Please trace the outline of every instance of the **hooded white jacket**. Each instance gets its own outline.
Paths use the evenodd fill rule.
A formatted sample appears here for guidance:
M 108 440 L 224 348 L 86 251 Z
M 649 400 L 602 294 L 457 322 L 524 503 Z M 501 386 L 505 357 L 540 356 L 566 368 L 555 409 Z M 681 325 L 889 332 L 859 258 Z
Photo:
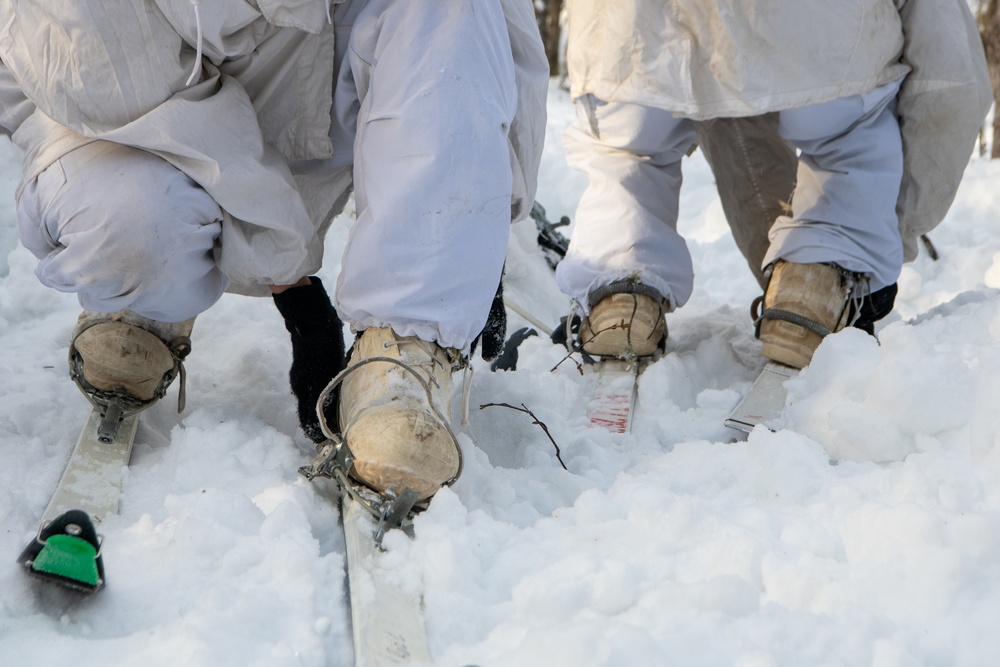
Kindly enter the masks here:
M 569 33 L 568 68 L 573 97 L 592 94 L 602 100 L 653 106 L 695 119 L 748 116 L 809 105 L 870 91 L 877 86 L 906 76 L 897 105 L 904 145 L 905 172 L 898 207 L 907 260 L 916 257 L 918 237 L 941 222 L 953 199 L 992 96 L 980 39 L 965 0 L 667 0 L 568 0 Z
M 288 284 L 319 269 L 323 251 L 318 232 L 335 199 L 325 192 L 323 202 L 305 201 L 288 167 L 289 161 L 331 158 L 330 119 L 333 89 L 334 32 L 324 0 L 214 0 L 198 3 L 199 32 L 192 0 L 83 0 L 54 4 L 40 0 L 11 0 L 0 5 L 0 123 L 26 153 L 23 185 L 64 154 L 90 141 L 102 139 L 146 150 L 167 160 L 202 186 L 225 211 L 218 261 L 221 269 L 235 285 Z M 528 212 L 534 193 L 543 133 L 544 99 L 525 94 L 510 132 L 512 163 L 519 188 L 515 209 Z M 502 0 L 519 74 L 529 77 L 545 76 L 547 64 L 530 40 L 533 17 L 528 0 Z M 186 83 L 193 70 L 198 73 L 192 86 Z M 204 57 L 196 64 L 199 47 Z

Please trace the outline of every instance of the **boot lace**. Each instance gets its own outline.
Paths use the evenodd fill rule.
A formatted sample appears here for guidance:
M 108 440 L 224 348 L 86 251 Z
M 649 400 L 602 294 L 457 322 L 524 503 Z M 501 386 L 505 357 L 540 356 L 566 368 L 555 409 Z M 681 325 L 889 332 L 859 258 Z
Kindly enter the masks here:
M 200 0 L 190 0 L 192 5 L 195 18 L 196 28 L 196 54 L 191 74 L 184 84 L 189 87 L 196 80 L 201 69 L 203 52 L 203 32 L 200 11 Z

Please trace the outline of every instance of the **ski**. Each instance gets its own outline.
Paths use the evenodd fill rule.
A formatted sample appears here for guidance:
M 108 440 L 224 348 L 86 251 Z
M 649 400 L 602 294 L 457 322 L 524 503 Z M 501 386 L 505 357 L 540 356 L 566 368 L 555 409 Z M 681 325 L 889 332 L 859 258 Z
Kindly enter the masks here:
M 637 360 L 606 359 L 595 364 L 596 386 L 587 410 L 587 416 L 591 426 L 605 429 L 612 433 L 621 434 L 630 433 L 634 408 L 636 401 L 641 362 Z
M 124 471 L 129 462 L 138 422 L 138 413 L 124 416 L 120 405 L 114 401 L 105 409 L 94 406 L 82 430 L 63 473 L 41 519 L 37 535 L 17 559 L 32 575 L 81 592 L 91 593 L 101 589 L 105 583 L 102 553 L 103 539 L 97 532 L 97 528 L 105 517 L 116 513 L 124 480 Z
M 349 494 L 341 494 L 342 518 L 346 544 L 348 577 L 356 667 L 387 667 L 417 663 L 431 664 L 424 620 L 422 596 L 405 591 L 389 583 L 378 572 L 383 550 L 376 538 L 377 526 L 371 514 Z
M 748 392 L 734 409 L 725 421 L 727 427 L 749 434 L 760 423 L 772 431 L 776 429 L 784 411 L 787 393 L 785 382 L 799 373 L 797 369 L 769 360 Z
M 408 489 L 397 498 L 389 499 L 355 483 L 347 475 L 351 462 L 349 451 L 339 439 L 323 443 L 313 461 L 299 470 L 307 479 L 324 478 L 335 480 L 339 495 L 342 523 L 345 538 L 348 586 L 356 667 L 384 667 L 432 663 L 426 634 L 422 594 L 394 586 L 379 574 L 384 549 L 382 539 L 386 531 L 392 529 L 406 529 L 410 524 L 417 495 Z

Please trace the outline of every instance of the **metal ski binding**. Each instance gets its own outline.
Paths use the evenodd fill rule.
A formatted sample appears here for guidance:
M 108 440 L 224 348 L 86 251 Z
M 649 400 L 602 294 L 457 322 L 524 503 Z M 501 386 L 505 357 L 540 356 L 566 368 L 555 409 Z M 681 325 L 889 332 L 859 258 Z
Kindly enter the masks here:
M 353 481 L 348 475 L 353 459 L 343 441 L 338 437 L 326 441 L 319 446 L 317 454 L 308 464 L 299 468 L 299 473 L 311 481 L 318 477 L 335 480 L 342 493 L 348 496 L 366 510 L 376 521 L 374 536 L 376 545 L 380 546 L 385 533 L 392 528 L 406 528 L 412 523 L 411 516 L 413 511 L 423 509 L 417 506 L 419 494 L 408 487 L 397 497 L 391 498 L 378 493 Z

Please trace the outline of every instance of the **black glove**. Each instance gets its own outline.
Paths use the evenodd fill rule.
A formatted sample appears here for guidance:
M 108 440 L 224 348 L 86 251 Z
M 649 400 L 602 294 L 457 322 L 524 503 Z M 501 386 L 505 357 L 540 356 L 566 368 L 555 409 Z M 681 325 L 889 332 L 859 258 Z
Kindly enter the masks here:
M 503 299 L 503 284 L 502 279 L 499 284 L 493 300 L 486 324 L 482 332 L 476 337 L 471 346 L 471 353 L 475 352 L 477 345 L 480 346 L 481 356 L 486 361 L 492 361 L 503 351 L 507 328 L 506 309 Z
M 312 276 L 310 285 L 294 287 L 273 296 L 274 303 L 283 317 L 286 328 L 291 335 L 292 351 L 292 362 L 289 374 L 290 387 L 297 400 L 299 421 L 306 436 L 318 444 L 326 439 L 320 426 L 316 405 L 320 395 L 332 378 L 344 369 L 346 365 L 343 325 L 336 313 L 320 279 Z M 328 427 L 338 433 L 337 410 L 338 387 L 328 398 L 323 407 Z

